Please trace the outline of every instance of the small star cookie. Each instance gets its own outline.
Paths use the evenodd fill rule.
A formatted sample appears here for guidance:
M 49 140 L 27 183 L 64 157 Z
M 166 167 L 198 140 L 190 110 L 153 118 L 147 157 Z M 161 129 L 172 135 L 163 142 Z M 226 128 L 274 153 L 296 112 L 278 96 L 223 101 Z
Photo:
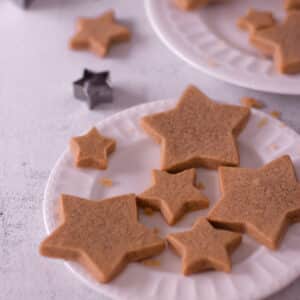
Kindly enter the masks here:
M 177 172 L 186 169 L 202 166 L 210 168 L 216 168 L 221 165 L 226 165 L 235 166 L 239 165 L 239 155 L 236 143 L 235 138 L 242 130 L 246 124 L 250 113 L 249 108 L 238 106 L 215 103 L 194 86 L 189 86 L 184 93 L 174 109 L 142 118 L 141 125 L 157 142 L 161 143 L 161 168 L 166 171 Z
M 285 20 L 282 24 L 278 24 L 266 29 L 257 31 L 253 33 L 250 39 L 253 44 L 266 55 L 273 56 L 277 68 L 281 73 L 292 74 L 299 73 L 300 71 L 300 11 L 291 11 L 287 16 Z
M 241 235 L 233 232 L 215 229 L 205 218 L 199 218 L 190 231 L 182 232 L 171 234 L 166 237 L 169 243 L 180 256 L 182 256 L 182 272 L 184 275 L 188 275 L 210 269 L 214 269 L 226 272 L 231 272 L 231 264 L 229 256 L 240 244 L 242 239 Z
M 196 175 L 196 169 L 190 169 L 173 175 L 166 172 L 157 170 L 153 170 L 153 185 L 148 189 L 138 196 L 138 204 L 160 210 L 166 221 L 170 225 L 174 224 L 188 211 L 196 210 L 208 207 L 209 203 L 208 199 L 195 187 Z
M 78 167 L 87 168 L 106 169 L 108 165 L 108 155 L 114 151 L 116 146 L 116 141 L 112 139 L 105 137 L 100 134 L 96 128 L 92 128 L 88 133 L 82 136 L 74 137 L 71 139 L 70 144 L 71 152 L 73 153 L 75 164 Z
M 76 261 L 86 267 L 95 277 L 99 281 L 105 283 L 110 281 L 124 269 L 128 263 L 148 258 L 158 254 L 164 250 L 164 241 L 157 236 L 154 232 L 138 222 L 138 219 L 135 195 L 124 195 L 96 202 L 72 196 L 64 195 L 61 198 L 61 204 L 63 219 L 63 223 L 42 242 L 40 246 L 40 251 L 41 255 L 53 258 L 58 258 Z
M 289 156 L 284 156 L 258 169 L 237 168 L 221 167 L 219 173 L 222 191 L 222 198 L 211 211 L 208 218 L 212 222 L 219 227 L 241 232 L 246 232 L 259 242 L 272 249 L 276 249 L 283 234 L 290 223 L 300 221 L 300 185 L 297 181 L 292 162 Z
M 77 32 L 70 41 L 70 48 L 76 50 L 90 50 L 101 56 L 105 56 L 112 45 L 116 43 L 124 42 L 129 40 L 131 35 L 128 29 L 124 26 L 118 24 L 115 20 L 113 11 L 108 11 L 99 17 L 95 18 L 80 18 L 77 23 Z
M 284 2 L 285 8 L 287 10 L 296 10 L 300 9 L 300 0 L 285 0 L 285 4 Z
M 238 27 L 244 30 L 246 30 L 250 32 L 250 33 L 254 33 L 255 31 L 271 27 L 276 24 L 276 21 L 271 12 L 265 11 L 261 11 L 253 9 L 249 9 L 249 10 L 245 16 L 240 18 L 237 23 Z

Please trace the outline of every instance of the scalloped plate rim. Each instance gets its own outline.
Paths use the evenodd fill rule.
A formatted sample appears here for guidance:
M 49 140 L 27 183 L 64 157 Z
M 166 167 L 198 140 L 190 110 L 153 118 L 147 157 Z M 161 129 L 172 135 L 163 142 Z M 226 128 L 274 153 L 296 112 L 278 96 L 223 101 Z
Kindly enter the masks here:
M 300 95 L 300 85 L 292 84 L 292 88 L 290 85 L 286 87 L 286 83 L 287 84 L 291 83 L 288 80 L 287 76 L 281 79 L 285 81 L 284 84 L 277 84 L 280 82 L 276 81 L 275 83 L 270 80 L 265 81 L 262 77 L 259 81 L 251 80 L 253 77 L 249 78 L 250 81 L 241 80 L 240 75 L 234 76 L 230 70 L 226 70 L 226 68 L 219 67 L 217 68 L 211 67 L 206 63 L 201 64 L 196 62 L 185 54 L 186 51 L 180 42 L 181 41 L 176 42 L 172 41 L 172 35 L 166 33 L 165 26 L 161 26 L 165 21 L 159 18 L 156 14 L 155 1 L 163 1 L 161 0 L 145 0 L 145 6 L 146 14 L 154 31 L 166 47 L 177 56 L 184 61 L 196 69 L 212 77 L 225 82 L 238 86 L 258 91 L 289 95 L 293 95 L 295 96 Z
M 267 297 L 280 290 L 288 285 L 296 279 L 300 274 L 300 264 L 294 266 L 297 266 L 289 269 L 288 276 L 285 276 L 283 281 L 282 279 L 278 285 L 278 281 L 274 281 L 271 286 L 265 287 L 260 290 L 260 295 L 246 297 L 245 300 L 255 299 L 259 299 Z M 153 105 L 157 103 L 156 108 L 166 104 L 176 103 L 175 99 L 168 99 L 166 100 L 161 100 L 145 103 L 140 104 L 119 112 L 99 122 L 95 125 L 98 129 L 102 125 L 111 122 L 115 118 L 125 117 L 130 112 L 138 110 L 138 111 Z M 47 234 L 51 233 L 50 232 L 50 228 L 47 219 L 48 219 L 46 210 L 48 201 L 48 194 L 56 171 L 65 156 L 68 152 L 67 148 L 59 157 L 50 173 L 45 189 L 44 193 L 43 206 L 43 219 Z M 95 284 L 94 282 L 90 282 L 87 278 L 78 273 L 73 267 L 74 262 L 64 262 L 67 268 L 83 283 L 95 291 L 109 297 L 116 299 L 114 293 L 110 293 L 107 289 L 102 290 L 100 286 L 108 286 L 107 284 L 103 285 L 100 283 Z M 289 127 L 285 127 L 284 130 L 288 131 L 287 132 L 300 140 L 300 136 L 293 129 Z M 265 117 L 268 116 L 264 113 L 255 109 L 251 112 L 261 117 Z M 272 119 L 273 122 L 280 123 L 280 121 L 276 119 Z M 155 269 L 153 273 L 159 272 Z M 159 108 L 158 111 L 162 109 Z M 176 274 L 171 274 L 174 276 Z

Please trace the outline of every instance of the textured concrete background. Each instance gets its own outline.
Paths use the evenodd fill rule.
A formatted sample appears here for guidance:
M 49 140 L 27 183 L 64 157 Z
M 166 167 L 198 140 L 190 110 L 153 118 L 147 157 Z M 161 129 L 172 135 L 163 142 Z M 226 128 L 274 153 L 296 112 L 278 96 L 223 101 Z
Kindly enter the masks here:
M 102 0 L 96 1 L 68 0 L 36 0 L 30 11 L 25 12 L 18 9 L 6 0 L 0 0 L 0 187 L 0 299 L 10 300 L 23 299 L 33 300 L 48 299 L 70 299 L 77 300 L 105 299 L 83 285 L 68 271 L 60 261 L 48 260 L 38 255 L 38 245 L 45 235 L 42 213 L 43 192 L 48 175 L 56 160 L 66 146 L 70 137 L 81 132 L 107 116 L 126 108 L 139 103 L 178 96 L 188 83 L 194 83 L 210 96 L 222 100 L 228 100 L 238 103 L 241 96 L 252 96 L 263 100 L 267 105 L 266 111 L 277 110 L 282 111 L 284 121 L 300 133 L 300 97 L 292 97 L 259 93 L 235 87 L 210 78 L 189 67 L 166 49 L 157 38 L 150 27 L 145 15 L 142 0 Z M 67 48 L 67 40 L 73 32 L 75 17 L 79 15 L 95 15 L 107 8 L 116 7 L 117 15 L 132 27 L 134 34 L 133 43 L 114 48 L 109 58 L 102 60 L 90 54 L 70 52 Z M 108 69 L 112 71 L 112 77 L 115 88 L 115 103 L 106 104 L 93 111 L 89 111 L 84 104 L 73 99 L 72 95 L 71 82 L 79 77 L 84 66 L 96 70 Z M 287 299 L 294 300 L 300 299 L 300 279 L 286 289 L 270 299 L 275 300 Z

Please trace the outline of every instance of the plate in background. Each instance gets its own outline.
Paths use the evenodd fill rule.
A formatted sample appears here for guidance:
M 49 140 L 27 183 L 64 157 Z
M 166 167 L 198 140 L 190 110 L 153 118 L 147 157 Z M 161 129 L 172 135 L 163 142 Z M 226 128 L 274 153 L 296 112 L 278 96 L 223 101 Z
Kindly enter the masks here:
M 261 91 L 293 95 L 300 95 L 300 75 L 283 75 L 278 73 L 271 60 L 263 56 L 253 47 L 248 42 L 248 33 L 237 28 L 236 23 L 237 19 L 245 14 L 250 7 L 272 11 L 278 19 L 283 20 L 285 13 L 283 6 L 283 0 L 270 0 L 266 1 L 256 0 L 233 0 L 221 4 L 209 6 L 203 9 L 190 12 L 181 11 L 174 5 L 173 0 L 145 0 L 146 11 L 150 21 L 155 31 L 160 38 L 167 46 L 172 51 L 182 59 L 194 67 L 216 78 L 239 86 Z

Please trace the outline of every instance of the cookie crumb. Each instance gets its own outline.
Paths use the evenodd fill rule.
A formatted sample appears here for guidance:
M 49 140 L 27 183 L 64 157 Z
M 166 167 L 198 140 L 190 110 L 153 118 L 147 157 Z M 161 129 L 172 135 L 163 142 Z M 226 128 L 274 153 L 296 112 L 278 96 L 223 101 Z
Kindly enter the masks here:
M 145 207 L 144 209 L 143 207 L 143 213 L 148 216 L 153 216 L 154 214 L 154 210 L 153 209 L 149 207 Z
M 196 185 L 197 188 L 201 190 L 205 189 L 205 186 L 202 182 L 198 182 Z
M 276 144 L 274 143 L 269 146 L 270 150 L 276 150 L 280 147 Z
M 270 114 L 273 118 L 280 119 L 281 115 L 281 112 L 277 111 L 272 111 Z
M 242 99 L 241 97 L 240 103 L 244 106 L 249 108 L 253 108 L 260 109 L 264 107 L 264 104 L 258 100 L 254 98 L 248 97 L 243 97 Z
M 156 227 L 153 228 L 154 233 L 158 235 L 159 233 L 160 235 L 160 229 Z
M 258 128 L 261 128 L 267 125 L 269 120 L 267 119 L 269 118 L 265 117 L 261 119 L 258 124 Z
M 111 179 L 103 177 L 103 178 L 100 179 L 100 184 L 105 187 L 111 187 L 113 185 L 113 181 Z
M 134 133 L 135 131 L 135 129 L 131 127 L 127 129 L 129 133 Z
M 160 267 L 161 265 L 160 261 L 159 260 L 151 259 L 145 259 L 147 260 L 143 260 L 142 262 L 144 266 L 151 267 Z
M 207 62 L 208 66 L 213 67 L 218 67 L 219 65 L 215 60 L 211 59 L 207 59 Z

